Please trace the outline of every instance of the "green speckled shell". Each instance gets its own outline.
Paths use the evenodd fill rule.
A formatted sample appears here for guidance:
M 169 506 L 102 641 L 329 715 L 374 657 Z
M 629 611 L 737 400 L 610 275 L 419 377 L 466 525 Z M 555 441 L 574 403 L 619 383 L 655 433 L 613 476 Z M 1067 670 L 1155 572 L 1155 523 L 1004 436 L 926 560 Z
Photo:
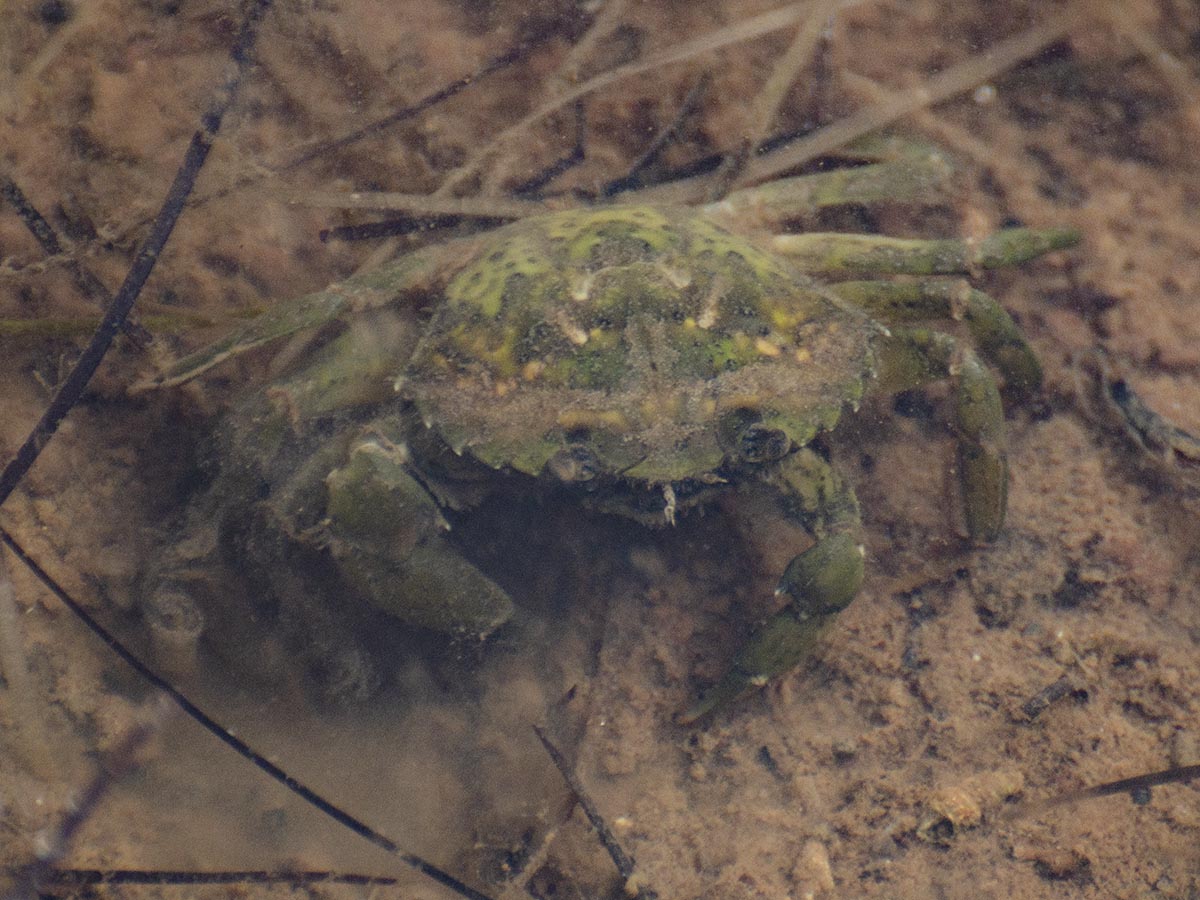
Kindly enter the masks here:
M 800 446 L 835 424 L 846 404 L 857 404 L 873 367 L 872 344 L 879 327 L 784 262 L 689 210 L 618 207 L 542 215 L 497 230 L 449 281 L 443 299 L 401 385 L 425 419 L 455 450 L 468 452 L 488 464 L 536 475 L 568 443 L 586 443 L 606 471 L 654 484 L 709 476 L 725 459 L 717 425 L 725 415 L 749 408 Z

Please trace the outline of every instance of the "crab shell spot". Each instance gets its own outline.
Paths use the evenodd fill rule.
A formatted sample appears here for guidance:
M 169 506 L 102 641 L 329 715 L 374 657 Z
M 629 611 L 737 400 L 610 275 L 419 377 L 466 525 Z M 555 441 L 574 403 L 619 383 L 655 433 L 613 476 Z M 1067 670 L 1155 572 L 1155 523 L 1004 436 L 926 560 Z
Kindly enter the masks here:
M 562 310 L 555 310 L 553 317 L 555 323 L 570 342 L 578 347 L 588 343 L 590 333 L 575 322 Z
M 657 263 L 657 267 L 664 280 L 672 286 L 675 290 L 680 291 L 690 286 L 692 282 L 692 276 L 688 271 L 672 266 L 661 263 Z
M 447 336 L 446 349 L 451 350 L 457 357 L 485 362 L 494 374 L 500 377 L 511 377 L 517 373 L 517 363 L 514 353 L 518 330 L 511 326 L 500 328 L 498 335 L 495 330 L 482 328 L 471 322 L 458 324 Z M 433 351 L 430 358 L 439 356 L 448 363 L 447 354 Z
M 573 211 L 546 218 L 545 238 L 565 248 L 567 258 L 576 265 L 596 261 L 595 257 L 598 252 L 615 247 L 623 247 L 632 252 L 661 254 L 681 244 L 680 236 L 669 227 L 670 221 L 663 213 L 648 207 L 616 207 L 607 209 Z
M 566 432 L 603 430 L 619 432 L 628 432 L 630 428 L 629 422 L 623 413 L 616 410 L 573 409 L 575 410 L 565 410 L 559 414 L 557 421 L 559 426 Z
M 718 321 L 722 303 L 725 298 L 726 288 L 723 278 L 718 275 L 713 277 L 711 283 L 702 300 L 699 316 L 694 319 L 696 325 L 701 328 L 707 330 L 713 327 Z
M 782 351 L 779 345 L 770 341 L 765 338 L 760 337 L 755 339 L 754 344 L 755 348 L 759 353 L 769 357 L 776 357 L 780 355 Z
M 499 315 L 503 306 L 505 293 L 515 279 L 521 279 L 536 282 L 548 274 L 545 256 L 540 253 L 535 235 L 516 232 L 493 248 L 491 252 L 467 266 L 450 281 L 446 288 L 446 299 L 451 306 L 475 308 L 486 319 L 492 319 Z
M 572 300 L 578 303 L 586 302 L 590 298 L 594 277 L 593 273 L 585 273 L 572 282 L 570 287 L 569 294 Z

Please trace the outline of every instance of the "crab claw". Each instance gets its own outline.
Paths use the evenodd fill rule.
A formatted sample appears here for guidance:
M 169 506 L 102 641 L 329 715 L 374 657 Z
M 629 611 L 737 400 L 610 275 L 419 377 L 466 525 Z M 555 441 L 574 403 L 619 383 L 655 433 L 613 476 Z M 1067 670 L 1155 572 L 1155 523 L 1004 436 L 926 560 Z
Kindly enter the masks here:
M 728 672 L 690 707 L 676 717 L 676 724 L 692 725 L 712 712 L 729 705 L 743 696 L 766 685 L 772 677 L 788 671 L 809 653 L 837 614 L 830 612 L 803 619 L 796 615 L 793 607 L 789 606 L 777 614 L 760 629 L 738 655 Z
M 771 678 L 789 671 L 811 653 L 817 642 L 835 618 L 853 599 L 862 583 L 864 571 L 863 549 L 850 532 L 838 532 L 829 535 L 793 560 L 781 580 L 776 594 L 789 596 L 792 600 L 762 626 L 739 652 L 727 674 L 688 709 L 676 717 L 677 724 L 691 725 L 713 711 L 766 684 Z

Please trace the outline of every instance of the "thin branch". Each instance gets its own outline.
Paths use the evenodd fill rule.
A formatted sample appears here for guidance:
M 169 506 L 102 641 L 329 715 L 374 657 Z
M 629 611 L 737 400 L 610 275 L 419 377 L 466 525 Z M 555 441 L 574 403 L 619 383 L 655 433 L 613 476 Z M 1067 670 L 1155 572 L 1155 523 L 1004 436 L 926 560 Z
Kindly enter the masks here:
M 628 0 L 607 0 L 595 15 L 587 30 L 570 48 L 557 70 L 544 81 L 540 88 L 541 94 L 553 97 L 567 90 L 581 79 L 581 71 L 598 44 L 615 30 L 624 14 Z M 501 186 L 522 154 L 518 151 L 496 158 L 492 171 L 483 178 L 479 193 L 484 196 L 495 196 L 501 193 Z M 579 120 L 584 114 L 583 101 L 576 101 L 577 134 L 576 146 L 572 151 L 579 151 L 579 159 L 582 159 L 582 139 L 578 134 Z M 447 194 L 451 186 L 449 181 L 442 185 L 438 193 Z
M 536 195 L 549 184 L 566 172 L 582 163 L 586 159 L 587 141 L 587 116 L 585 104 L 581 100 L 574 106 L 575 137 L 571 149 L 557 159 L 553 161 L 540 172 L 523 182 L 512 186 L 512 193 L 519 197 Z M 489 193 L 484 191 L 485 197 Z
M 657 161 L 667 147 L 677 139 L 685 124 L 700 108 L 712 80 L 710 73 L 704 73 L 689 89 L 672 119 L 649 143 L 623 176 L 612 180 L 605 184 L 599 194 L 608 199 L 624 192 L 639 189 L 645 182 L 643 172 Z
M 456 216 L 466 218 L 518 219 L 548 211 L 551 207 L 539 201 L 498 198 L 448 197 L 390 192 L 306 192 L 296 191 L 287 197 L 289 203 L 308 207 L 365 210 L 401 211 L 415 215 L 436 216 Z
M 1200 764 L 1191 764 L 1104 783 L 1064 793 L 1046 800 L 1025 802 L 1010 809 L 1002 818 L 1007 822 L 1037 814 L 1062 806 L 1086 800 L 1127 793 L 1134 797 L 1139 794 L 1147 795 L 1152 787 L 1175 783 L 1186 783 L 1200 777 Z
M 100 280 L 77 259 L 67 253 L 67 249 L 55 230 L 14 181 L 0 172 L 0 196 L 9 203 L 48 257 L 63 256 L 67 268 L 80 291 L 89 299 L 106 309 L 113 302 L 112 294 Z M 120 324 L 122 331 L 140 346 L 144 346 L 152 340 L 151 334 L 130 318 Z
M 720 29 L 662 52 L 595 76 L 544 102 L 517 122 L 502 131 L 457 169 L 450 173 L 436 193 L 446 196 L 479 171 L 483 162 L 492 155 L 506 150 L 509 143 L 531 126 L 552 113 L 592 93 L 618 81 L 736 43 L 743 42 L 789 26 L 802 17 L 804 10 L 795 4 L 745 20 L 735 25 Z
M 166 695 L 192 719 L 212 735 L 278 783 L 316 809 L 374 845 L 395 857 L 408 866 L 469 900 L 492 900 L 488 896 L 468 886 L 446 871 L 418 856 L 404 851 L 399 844 L 330 801 L 271 761 L 222 726 L 211 716 L 186 697 L 181 691 L 152 669 L 97 620 L 33 559 L 7 531 L 0 527 L 0 539 L 59 600 L 90 630 L 139 675 Z
M 335 138 L 313 142 L 292 149 L 284 161 L 273 166 L 266 165 L 267 171 L 244 174 L 235 179 L 232 183 L 191 200 L 189 206 L 196 207 L 227 196 L 236 191 L 278 178 L 312 160 L 379 134 L 397 124 L 412 119 L 457 95 L 467 88 L 490 76 L 506 69 L 525 58 L 532 49 L 545 42 L 554 34 L 553 30 L 538 33 L 515 44 L 498 56 L 487 61 L 478 69 L 428 94 L 411 104 Z M 138 226 L 140 222 L 125 231 Z
M 767 181 L 817 158 L 834 152 L 860 137 L 891 125 L 916 111 L 936 105 L 996 77 L 1020 62 L 1038 54 L 1051 44 L 1066 37 L 1075 21 L 1067 11 L 1000 42 L 916 86 L 889 94 L 879 101 L 772 152 L 750 160 L 735 185 L 734 189 Z M 694 202 L 705 197 L 708 175 L 648 188 L 639 199 L 649 203 L 680 204 Z
M 982 50 L 967 60 L 927 80 L 924 84 L 897 92 L 881 103 L 872 105 L 825 128 L 807 138 L 799 140 L 777 153 L 751 161 L 736 186 L 762 182 L 836 149 L 865 134 L 884 128 L 914 111 L 935 105 L 974 88 L 1044 50 L 1048 46 L 1066 37 L 1075 23 L 1075 18 L 1069 13 L 1063 13 Z
M 578 802 L 625 883 L 627 895 L 640 900 L 653 900 L 658 896 L 653 890 L 640 884 L 634 859 L 625 852 L 594 803 L 558 748 L 553 744 L 539 726 L 533 725 L 533 729 L 566 784 Z
M 809 65 L 827 24 L 844 4 L 844 0 L 817 0 L 809 14 L 802 22 L 787 50 L 777 61 L 767 81 L 754 99 L 749 111 L 744 132 L 739 142 L 727 155 L 722 165 L 714 177 L 708 198 L 710 202 L 723 198 L 744 168 L 752 152 L 768 134 L 782 104 L 801 70 Z
M 128 884 L 151 885 L 228 885 L 251 884 L 283 884 L 295 887 L 325 884 L 344 884 L 374 886 L 388 886 L 397 884 L 399 879 L 392 877 L 318 871 L 276 871 L 258 870 L 207 872 L 172 870 L 93 869 L 68 868 L 53 870 L 44 880 L 43 889 L 49 888 Z
M 114 785 L 129 774 L 138 764 L 138 754 L 153 735 L 158 731 L 171 707 L 163 697 L 160 702 L 151 705 L 150 714 L 126 733 L 116 747 L 103 756 L 98 770 L 89 783 L 71 804 L 57 827 L 39 836 L 39 848 L 35 859 L 16 870 L 11 891 L 3 900 L 26 900 L 35 896 L 39 887 L 57 861 L 63 858 L 77 832 L 88 820 Z
M 57 430 L 62 421 L 81 396 L 131 311 L 142 288 L 151 273 L 185 206 L 187 199 L 206 160 L 224 116 L 234 100 L 243 75 L 249 64 L 251 51 L 258 32 L 258 25 L 272 0 L 254 0 L 231 52 L 233 67 L 201 121 L 201 128 L 194 133 L 180 168 L 145 243 L 137 255 L 124 282 L 114 298 L 90 343 L 15 456 L 0 474 L 0 505 L 7 499 Z
M 415 117 L 433 107 L 448 100 L 482 79 L 499 72 L 524 59 L 532 48 L 545 41 L 550 34 L 546 32 L 518 42 L 493 59 L 489 60 L 477 70 L 450 83 L 413 103 L 339 137 L 326 141 L 321 141 L 296 151 L 276 171 L 277 175 L 321 156 L 381 133 L 396 124 Z

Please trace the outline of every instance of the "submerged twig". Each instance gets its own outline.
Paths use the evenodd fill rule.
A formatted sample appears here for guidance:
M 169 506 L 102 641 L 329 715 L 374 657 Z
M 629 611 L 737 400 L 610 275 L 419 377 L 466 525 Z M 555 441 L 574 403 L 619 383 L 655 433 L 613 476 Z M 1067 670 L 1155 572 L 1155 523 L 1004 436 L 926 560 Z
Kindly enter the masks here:
M 707 199 L 711 202 L 722 199 L 730 190 L 747 163 L 752 152 L 768 134 L 782 104 L 798 75 L 810 62 L 826 24 L 843 4 L 843 0 L 817 0 L 807 18 L 802 21 L 786 51 L 777 61 L 768 79 L 754 100 L 749 111 L 744 132 L 736 146 L 731 149 L 713 178 Z
M 151 704 L 148 715 L 125 734 L 114 749 L 104 754 L 98 770 L 90 782 L 73 801 L 57 827 L 38 836 L 38 846 L 36 858 L 16 871 L 10 891 L 2 900 L 27 900 L 37 895 L 42 880 L 47 877 L 55 863 L 63 858 L 77 832 L 90 817 L 113 786 L 131 772 L 138 765 L 138 754 L 148 741 L 161 727 L 172 707 L 164 696 L 157 702 Z
M 29 199 L 14 180 L 0 173 L 0 196 L 9 203 L 48 257 L 63 256 L 68 251 L 56 231 Z M 76 285 L 87 298 L 104 307 L 108 307 L 113 299 L 111 292 L 88 268 L 72 256 L 65 257 L 66 265 Z M 126 318 L 120 325 L 122 331 L 139 345 L 143 346 L 152 340 L 151 333 L 131 318 Z
M 711 83 L 711 73 L 704 73 L 687 92 L 672 119 L 656 134 L 630 166 L 624 175 L 605 184 L 599 194 L 606 198 L 641 187 L 644 182 L 643 172 L 658 160 L 664 150 L 677 139 L 685 123 L 698 111 Z
M 659 895 L 651 889 L 640 883 L 640 877 L 637 873 L 634 859 L 625 852 L 587 792 L 559 750 L 549 739 L 539 726 L 533 725 L 533 730 L 570 790 L 575 797 L 624 881 L 627 895 L 642 900 L 653 900 Z
M 110 11 L 98 4 L 84 3 L 78 5 L 73 16 L 44 42 L 32 59 L 27 62 L 19 73 L 14 73 L 0 91 L 0 121 L 17 121 L 36 98 L 35 88 L 43 83 L 44 76 L 58 61 L 70 43 L 94 24 L 102 16 L 111 15 Z M 11 3 L 6 10 L 0 3 L 0 18 L 7 21 L 18 16 Z M 10 53 L 13 48 L 7 45 L 0 50 Z M 7 77 L 10 73 L 7 63 L 3 68 Z
M 165 694 L 193 720 L 212 735 L 278 783 L 319 811 L 408 866 L 469 900 L 492 900 L 488 896 L 468 886 L 449 873 L 419 856 L 404 851 L 398 843 L 330 801 L 271 761 L 224 727 L 144 662 L 98 621 L 31 557 L 7 531 L 0 527 L 0 538 L 39 580 L 90 630 L 137 673 Z
M 319 141 L 294 151 L 285 161 L 276 168 L 274 174 L 281 174 L 319 157 L 382 133 L 396 124 L 415 117 L 429 109 L 446 101 L 477 82 L 501 71 L 524 59 L 532 48 L 546 39 L 548 35 L 540 34 L 516 43 L 497 56 L 487 61 L 478 69 L 454 81 L 408 105 L 333 139 Z
M 83 393 L 129 314 L 174 228 L 210 151 L 225 114 L 231 106 L 248 65 L 260 22 L 272 0 L 255 0 L 247 14 L 231 52 L 232 69 L 201 121 L 201 127 L 194 133 L 177 175 L 169 190 L 149 235 L 136 257 L 123 284 L 115 296 L 92 340 L 57 392 L 39 421 L 0 475 L 0 505 L 7 499 Z
M 25 764 L 31 767 L 38 776 L 48 780 L 51 776 L 52 759 L 48 758 L 51 745 L 47 738 L 44 719 L 30 678 L 20 622 L 20 613 L 8 569 L 6 553 L 0 549 L 0 672 L 7 687 L 6 697 L 9 705 L 10 731 Z
M 1185 783 L 1200 777 L 1200 764 L 1191 764 L 1117 780 L 1067 792 L 1045 800 L 1024 802 L 1010 809 L 1004 816 L 1007 821 L 1024 818 L 1052 809 L 1086 800 L 1127 793 L 1134 799 L 1149 796 L 1149 791 L 1152 787 L 1175 783 Z
M 739 187 L 767 180 L 845 145 L 859 137 L 887 126 L 916 110 L 926 108 L 968 91 L 1040 52 L 1069 33 L 1073 20 L 1069 12 L 1053 17 L 1020 33 L 981 50 L 975 55 L 914 87 L 896 92 L 889 97 L 793 143 L 776 153 L 749 162 L 742 176 L 734 186 Z
M 749 40 L 789 26 L 801 18 L 805 10 L 793 5 L 760 15 L 681 44 L 657 54 L 621 66 L 593 77 L 545 101 L 518 121 L 500 132 L 461 166 L 449 174 L 436 193 L 447 196 L 477 173 L 485 161 L 495 154 L 504 152 L 511 141 L 540 120 L 575 101 L 618 81 L 708 52 L 724 46 Z
M 101 321 L 98 317 L 45 317 L 18 319 L 0 318 L 0 340 L 12 339 L 16 340 L 29 339 L 44 340 L 54 338 L 75 338 L 93 334 Z M 184 310 L 179 310 L 156 315 L 149 315 L 139 318 L 139 325 L 158 334 L 169 333 L 183 333 L 201 328 L 209 328 L 219 323 L 213 318 Z
M 464 218 L 517 219 L 545 212 L 553 208 L 542 201 L 501 198 L 448 197 L 390 192 L 351 192 L 347 193 L 295 191 L 288 195 L 288 202 L 298 205 L 320 208 L 401 211 L 420 216 L 455 216 Z
M 97 869 L 68 868 L 55 870 L 48 874 L 44 882 L 44 889 L 89 887 L 127 884 L 150 885 L 212 885 L 281 884 L 296 887 L 329 884 L 342 884 L 372 886 L 390 886 L 398 883 L 398 879 L 393 877 L 319 871 L 278 871 L 256 870 L 209 872 L 170 870 Z
M 282 161 L 274 165 L 266 164 L 264 170 L 240 175 L 224 186 L 192 198 L 188 202 L 189 208 L 198 207 L 269 180 L 278 178 L 310 161 L 377 135 L 402 122 L 410 120 L 451 99 L 469 87 L 488 77 L 504 70 L 525 58 L 531 50 L 548 39 L 551 33 L 539 33 L 513 45 L 475 70 L 399 109 L 339 136 L 329 139 L 323 139 L 292 148 Z M 145 220 L 139 220 L 126 227 L 123 233 L 128 233 L 145 224 Z
M 535 196 L 552 182 L 566 172 L 579 165 L 585 160 L 587 149 L 587 116 L 586 107 L 582 100 L 574 105 L 574 139 L 571 148 L 531 177 L 512 187 L 513 194 L 519 197 Z
M 1194 136 L 1200 135 L 1200 107 L 1196 104 L 1200 84 L 1189 72 L 1184 62 L 1164 48 L 1144 27 L 1127 15 L 1121 4 L 1112 0 L 1101 0 L 1092 6 L 1093 11 L 1118 34 L 1130 43 L 1156 73 L 1175 97 L 1182 115 L 1192 130 Z
M 976 55 L 913 87 L 883 95 L 877 102 L 778 149 L 749 160 L 732 187 L 736 189 L 767 181 L 813 160 L 832 153 L 861 137 L 884 128 L 915 112 L 935 105 L 974 88 L 1067 36 L 1073 22 L 1070 12 L 1065 12 L 981 51 Z M 641 199 L 655 203 L 689 203 L 703 198 L 711 175 L 703 175 L 647 189 Z
M 542 92 L 551 98 L 563 93 L 580 80 L 580 73 L 598 43 L 614 31 L 624 13 L 628 0 L 607 0 L 596 14 L 587 30 L 570 48 L 556 72 L 550 76 L 542 86 Z M 516 154 L 510 154 L 496 159 L 492 169 L 483 180 L 480 192 L 482 196 L 497 196 L 500 192 L 500 187 L 516 162 Z M 555 165 L 569 166 L 577 164 L 583 157 L 583 136 L 582 123 L 585 116 L 583 103 L 581 99 L 575 103 L 576 114 L 576 141 L 571 153 Z M 452 178 L 439 188 L 438 194 L 445 195 L 452 188 Z

